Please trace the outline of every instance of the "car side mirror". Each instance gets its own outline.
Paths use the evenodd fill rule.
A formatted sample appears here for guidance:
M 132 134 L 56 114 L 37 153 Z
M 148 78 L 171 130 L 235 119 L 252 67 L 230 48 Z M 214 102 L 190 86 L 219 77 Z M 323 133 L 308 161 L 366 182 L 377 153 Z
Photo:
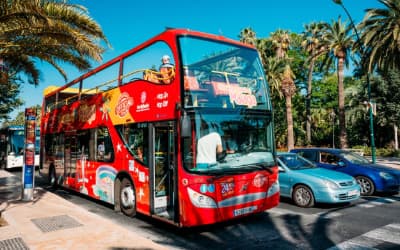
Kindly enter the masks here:
M 286 172 L 285 169 L 280 166 L 278 166 L 279 173 L 280 172 Z
M 342 161 L 338 161 L 338 166 L 340 167 L 344 167 L 347 165 Z

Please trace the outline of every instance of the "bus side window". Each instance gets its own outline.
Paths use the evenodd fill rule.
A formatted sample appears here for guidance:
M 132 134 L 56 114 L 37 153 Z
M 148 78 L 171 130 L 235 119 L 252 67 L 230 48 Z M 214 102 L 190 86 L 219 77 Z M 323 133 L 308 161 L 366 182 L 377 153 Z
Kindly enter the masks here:
M 96 160 L 98 161 L 111 162 L 114 160 L 114 153 L 112 141 L 108 131 L 106 127 L 102 127 L 97 129 L 97 141 L 96 146 L 97 144 L 96 153 Z

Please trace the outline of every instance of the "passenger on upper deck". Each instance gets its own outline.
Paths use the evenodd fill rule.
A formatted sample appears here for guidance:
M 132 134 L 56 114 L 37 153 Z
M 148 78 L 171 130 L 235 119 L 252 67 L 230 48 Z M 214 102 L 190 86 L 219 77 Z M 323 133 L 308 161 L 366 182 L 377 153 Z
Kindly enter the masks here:
M 162 71 L 162 68 L 174 68 L 174 65 L 170 63 L 170 57 L 168 55 L 164 55 L 161 60 L 162 64 L 160 66 L 159 70 Z
M 174 65 L 170 63 L 170 58 L 168 55 L 164 55 L 161 60 L 162 64 L 160 66 L 159 70 L 161 74 L 161 80 L 162 82 L 167 84 L 171 82 L 174 77 Z

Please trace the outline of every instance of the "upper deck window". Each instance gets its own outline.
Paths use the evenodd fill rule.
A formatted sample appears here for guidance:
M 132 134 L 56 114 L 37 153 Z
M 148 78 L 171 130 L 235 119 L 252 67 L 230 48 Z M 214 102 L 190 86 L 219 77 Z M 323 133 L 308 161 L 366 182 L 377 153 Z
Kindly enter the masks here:
M 129 56 L 124 59 L 123 64 L 123 70 L 122 83 L 126 83 L 137 80 L 142 80 L 142 79 L 158 84 L 167 84 L 171 83 L 174 78 L 175 74 L 175 63 L 172 52 L 166 43 L 162 42 L 157 42 Z
M 270 109 L 270 105 L 267 98 L 268 94 L 268 87 L 264 75 L 262 66 L 257 51 L 253 49 L 220 42 L 184 36 L 179 39 L 180 48 L 182 53 L 182 59 L 185 95 L 184 102 L 185 107 L 218 107 L 227 108 L 244 107 L 260 109 Z

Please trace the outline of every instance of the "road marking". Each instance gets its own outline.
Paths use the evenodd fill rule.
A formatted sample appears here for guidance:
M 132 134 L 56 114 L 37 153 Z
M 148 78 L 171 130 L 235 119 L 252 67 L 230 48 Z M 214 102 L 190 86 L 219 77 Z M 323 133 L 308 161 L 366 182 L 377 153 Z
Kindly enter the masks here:
M 343 242 L 326 250 L 334 250 L 355 249 L 377 249 L 376 247 L 380 244 L 385 243 L 389 243 L 393 244 L 400 245 L 400 224 L 388 224 L 388 225 L 375 229 L 364 234 Z
M 266 211 L 269 213 L 273 216 L 290 215 L 316 216 L 328 219 L 331 218 L 337 217 L 343 215 L 343 213 L 342 212 L 324 211 L 316 213 L 308 213 L 297 211 L 289 210 L 291 209 L 279 208 L 276 207 L 274 208 Z M 357 204 L 356 203 L 352 206 L 347 207 L 349 208 L 358 208 L 356 207 L 365 208 L 372 208 L 377 206 L 381 206 L 381 205 L 394 203 L 399 201 L 398 197 L 394 196 L 392 196 L 393 198 L 384 197 L 373 199 L 375 200 L 367 200 Z
M 278 208 L 276 207 L 271 209 L 266 211 L 266 212 L 271 214 L 272 215 L 278 216 L 283 215 L 292 214 L 301 215 L 305 215 L 305 213 L 298 212 L 287 209 L 282 208 Z
M 338 212 L 321 212 L 314 215 L 321 217 L 319 218 L 324 218 L 328 219 L 337 217 L 342 215 L 342 213 Z

